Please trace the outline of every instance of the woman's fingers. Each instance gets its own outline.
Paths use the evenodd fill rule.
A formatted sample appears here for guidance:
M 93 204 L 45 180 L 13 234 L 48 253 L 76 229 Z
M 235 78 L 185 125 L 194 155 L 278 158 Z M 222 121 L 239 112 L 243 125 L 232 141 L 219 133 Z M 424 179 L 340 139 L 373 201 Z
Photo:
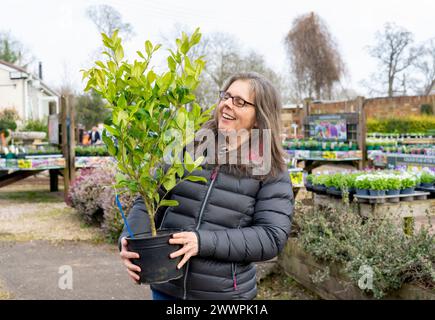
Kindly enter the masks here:
M 139 284 L 140 277 L 137 273 L 141 271 L 140 267 L 136 265 L 135 265 L 129 260 L 132 259 L 137 259 L 139 258 L 139 254 L 134 252 L 130 252 L 127 247 L 128 243 L 125 237 L 124 236 L 121 240 L 121 250 L 120 255 L 123 262 L 123 263 L 127 269 L 127 271 L 130 277 L 137 284 Z
M 186 262 L 190 259 L 191 255 L 187 253 L 188 254 L 185 254 L 183 258 L 177 266 L 178 269 L 181 269 Z
M 124 250 L 120 252 L 120 256 L 124 259 L 139 259 L 139 254 L 134 252 L 124 251 Z
M 188 252 L 189 250 L 190 249 L 186 246 L 183 246 L 182 248 L 170 254 L 170 258 L 175 258 L 180 256 Z
M 129 270 L 127 270 L 128 273 L 131 278 L 137 283 L 139 283 L 139 279 L 140 279 L 139 275 L 138 275 L 135 273 Z
M 140 272 L 141 270 L 139 266 L 135 265 L 128 260 L 129 259 L 124 259 L 123 262 L 125 266 L 128 269 L 135 272 Z

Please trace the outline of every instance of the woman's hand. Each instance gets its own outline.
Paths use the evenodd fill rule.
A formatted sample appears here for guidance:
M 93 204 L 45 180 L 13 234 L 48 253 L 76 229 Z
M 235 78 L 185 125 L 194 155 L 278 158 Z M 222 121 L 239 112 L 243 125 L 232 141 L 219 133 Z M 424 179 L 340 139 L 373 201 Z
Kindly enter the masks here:
M 127 248 L 127 241 L 125 237 L 124 236 L 121 240 L 121 246 L 122 246 L 120 254 L 122 260 L 124 265 L 127 267 L 127 271 L 131 279 L 137 284 L 139 284 L 139 281 L 140 277 L 137 273 L 141 271 L 140 267 L 133 264 L 130 260 L 131 259 L 137 259 L 139 258 L 139 254 L 134 252 L 129 252 Z
M 181 269 L 186 262 L 193 256 L 196 256 L 198 253 L 198 243 L 197 234 L 194 232 L 181 232 L 179 233 L 175 233 L 169 241 L 170 244 L 179 244 L 184 246 L 182 248 L 170 254 L 170 258 L 175 258 L 184 255 L 184 256 L 180 262 L 177 266 L 178 269 Z

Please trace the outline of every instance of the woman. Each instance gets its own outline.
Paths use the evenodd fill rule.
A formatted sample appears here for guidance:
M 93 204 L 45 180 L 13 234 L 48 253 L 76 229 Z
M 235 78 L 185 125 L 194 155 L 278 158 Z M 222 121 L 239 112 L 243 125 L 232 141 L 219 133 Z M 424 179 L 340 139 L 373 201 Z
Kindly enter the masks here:
M 184 277 L 161 284 L 151 284 L 153 299 L 253 299 L 256 295 L 256 269 L 253 262 L 267 260 L 277 256 L 286 243 L 290 230 L 293 207 L 293 194 L 281 144 L 280 133 L 280 117 L 281 105 L 278 93 L 267 79 L 255 73 L 244 73 L 232 76 L 227 82 L 220 94 L 220 99 L 213 118 L 203 127 L 214 133 L 217 142 L 223 142 L 223 148 L 219 148 L 213 153 L 207 152 L 207 163 L 202 170 L 194 173 L 208 178 L 208 184 L 185 181 L 179 184 L 172 190 L 170 198 L 179 201 L 179 206 L 170 208 L 158 218 L 161 228 L 181 228 L 186 231 L 174 234 L 170 244 L 181 244 L 182 248 L 172 253 L 171 258 L 182 256 L 178 268 L 185 266 Z M 139 198 L 135 201 L 128 217 L 130 226 L 134 228 L 133 232 L 143 232 L 147 215 L 143 200 Z M 138 258 L 138 254 L 127 251 L 127 241 L 123 238 L 128 234 L 125 230 L 120 238 L 121 257 L 131 278 L 137 282 L 140 268 L 132 264 L 130 259 Z M 234 151 L 239 151 L 253 140 L 255 129 L 260 130 L 260 152 L 253 148 L 249 150 L 248 159 L 243 157 L 243 152 L 238 152 L 237 163 L 228 163 L 228 154 Z M 270 159 L 270 170 L 261 174 L 255 173 L 259 163 L 258 159 Z M 237 139 L 228 139 L 230 132 L 249 132 L 249 136 L 239 135 Z M 268 132 L 270 140 L 264 139 Z

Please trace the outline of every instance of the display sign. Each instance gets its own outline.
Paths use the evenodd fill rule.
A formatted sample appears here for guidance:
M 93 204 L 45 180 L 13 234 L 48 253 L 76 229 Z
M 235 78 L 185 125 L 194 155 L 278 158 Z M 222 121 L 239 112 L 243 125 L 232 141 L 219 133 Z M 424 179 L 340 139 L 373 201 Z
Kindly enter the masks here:
M 328 115 L 309 116 L 309 136 L 321 140 L 330 140 L 347 141 L 347 124 L 346 117 L 338 114 Z

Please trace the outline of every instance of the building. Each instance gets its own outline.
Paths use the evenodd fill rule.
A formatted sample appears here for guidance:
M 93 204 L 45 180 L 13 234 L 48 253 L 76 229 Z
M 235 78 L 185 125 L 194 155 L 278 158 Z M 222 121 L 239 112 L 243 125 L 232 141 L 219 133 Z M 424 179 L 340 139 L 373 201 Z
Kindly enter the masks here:
M 46 118 L 51 114 L 55 114 L 59 112 L 59 94 L 50 88 L 41 80 L 42 76 L 41 64 L 40 66 L 39 78 L 33 75 L 24 69 L 7 62 L 0 60 L 0 110 L 7 108 L 14 108 L 22 121 L 31 120 L 41 120 Z

